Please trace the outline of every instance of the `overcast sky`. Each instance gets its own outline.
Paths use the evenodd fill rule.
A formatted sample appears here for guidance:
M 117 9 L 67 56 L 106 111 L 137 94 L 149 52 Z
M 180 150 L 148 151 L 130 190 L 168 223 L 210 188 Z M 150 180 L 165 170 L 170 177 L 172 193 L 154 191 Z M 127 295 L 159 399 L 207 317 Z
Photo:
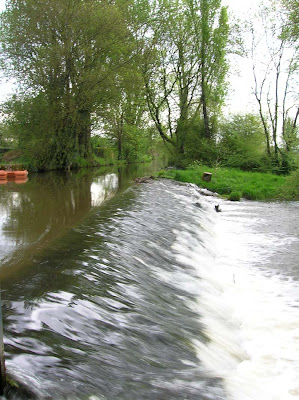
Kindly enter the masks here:
M 244 111 L 244 112 L 252 110 L 252 99 L 251 95 L 252 75 L 250 61 L 242 59 L 238 56 L 234 61 L 232 66 L 234 70 L 238 70 L 240 77 L 235 74 L 232 76 L 228 101 L 229 105 L 227 109 L 230 111 L 239 112 Z M 229 10 L 239 18 L 243 18 L 248 15 L 250 9 L 256 9 L 261 2 L 261 0 L 252 0 L 248 1 L 240 0 L 223 0 L 223 5 L 229 6 Z M 1 84 L 0 101 L 3 101 L 12 91 L 12 84 L 6 82 L 2 78 Z M 0 0 L 0 11 L 3 11 L 5 7 L 5 0 Z
M 235 72 L 231 75 L 230 82 L 229 95 L 227 101 L 227 106 L 226 111 L 231 112 L 250 112 L 254 111 L 256 106 L 252 93 L 253 75 L 251 61 L 245 58 L 235 56 L 232 62 L 232 67 Z M 262 0 L 252 0 L 248 1 L 242 0 L 223 0 L 222 4 L 228 6 L 230 11 L 237 17 L 244 20 L 249 17 L 250 13 L 254 13 L 262 2 Z

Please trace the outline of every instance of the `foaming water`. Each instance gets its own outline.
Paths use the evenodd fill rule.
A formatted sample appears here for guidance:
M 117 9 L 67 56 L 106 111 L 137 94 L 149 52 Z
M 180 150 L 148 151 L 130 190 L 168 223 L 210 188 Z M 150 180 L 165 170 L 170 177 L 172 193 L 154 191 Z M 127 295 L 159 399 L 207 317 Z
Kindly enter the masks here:
M 7 356 L 7 369 L 18 381 L 29 386 L 34 395 L 25 398 L 130 400 L 134 399 L 213 400 L 286 400 L 298 398 L 298 353 L 298 284 L 299 280 L 297 255 L 299 234 L 294 215 L 298 215 L 298 203 L 289 204 L 233 203 L 201 196 L 193 185 L 179 185 L 164 180 L 149 184 L 132 186 L 118 196 L 109 198 L 103 205 L 101 190 L 93 185 L 91 193 L 102 205 L 61 240 L 35 259 L 31 266 L 3 283 L 5 341 Z M 107 184 L 113 188 L 117 183 L 112 175 L 107 177 Z M 213 208 L 219 201 L 223 212 L 217 214 Z
M 178 235 L 174 247 L 179 261 L 193 267 L 197 272 L 200 279 L 198 300 L 196 305 L 201 321 L 210 340 L 207 343 L 194 339 L 199 358 L 209 370 L 223 378 L 227 398 L 235 400 L 290 400 L 299 398 L 299 320 L 298 295 L 299 291 L 298 276 L 298 252 L 299 244 L 298 227 L 293 223 L 294 213 L 298 216 L 298 204 L 293 204 L 293 208 L 283 209 L 290 206 L 283 204 L 236 203 L 222 202 L 223 213 L 216 215 L 212 223 L 206 223 L 206 230 L 210 233 L 198 232 L 201 241 L 209 241 L 209 251 L 203 252 L 200 244 L 195 243 L 190 247 L 190 237 L 186 230 Z M 292 265 L 282 266 L 280 257 L 282 253 L 289 254 L 289 261 Z M 289 218 L 290 225 L 283 225 L 285 215 Z M 296 272 L 293 276 L 288 274 L 289 270 Z

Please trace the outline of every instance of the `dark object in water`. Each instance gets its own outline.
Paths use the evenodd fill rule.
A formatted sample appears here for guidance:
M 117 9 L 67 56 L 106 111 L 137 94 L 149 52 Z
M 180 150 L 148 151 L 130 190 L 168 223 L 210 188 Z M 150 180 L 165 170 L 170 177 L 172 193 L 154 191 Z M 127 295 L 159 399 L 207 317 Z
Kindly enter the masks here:
M 195 205 L 195 206 L 199 208 L 202 208 L 202 205 L 198 202 L 197 202 L 193 204 Z
M 221 212 L 220 205 L 218 204 L 219 205 L 215 205 L 215 208 L 216 212 Z

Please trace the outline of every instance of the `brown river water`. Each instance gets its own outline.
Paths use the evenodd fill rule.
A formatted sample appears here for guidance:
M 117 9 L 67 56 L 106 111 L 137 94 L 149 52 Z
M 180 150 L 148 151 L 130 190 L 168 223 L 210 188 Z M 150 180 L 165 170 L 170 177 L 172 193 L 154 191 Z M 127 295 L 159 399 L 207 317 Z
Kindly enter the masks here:
M 291 400 L 299 398 L 299 203 L 266 203 L 243 201 L 235 203 L 201 195 L 196 186 L 158 180 L 143 184 L 134 183 L 134 177 L 152 174 L 156 166 L 135 165 L 125 168 L 111 168 L 64 173 L 30 174 L 28 182 L 18 185 L 12 182 L 0 186 L 0 271 L 6 367 L 8 373 L 20 386 L 6 394 L 4 399 L 179 400 Z M 216 213 L 214 207 L 219 203 L 222 213 Z

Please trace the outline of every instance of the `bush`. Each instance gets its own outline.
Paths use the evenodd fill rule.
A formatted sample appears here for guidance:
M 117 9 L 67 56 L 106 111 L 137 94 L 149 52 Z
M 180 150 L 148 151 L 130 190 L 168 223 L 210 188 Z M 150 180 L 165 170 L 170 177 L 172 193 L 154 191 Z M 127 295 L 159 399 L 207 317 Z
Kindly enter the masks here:
M 231 193 L 228 198 L 231 201 L 240 201 L 241 197 L 241 193 L 239 192 L 237 192 L 235 191 Z
M 252 114 L 247 114 L 243 115 L 234 115 L 227 119 L 220 125 L 219 142 L 220 158 L 222 165 L 228 166 L 232 168 L 240 168 L 245 171 L 257 170 L 261 172 L 263 165 L 261 158 L 264 153 L 266 148 L 265 143 L 265 139 L 262 125 L 259 117 Z
M 286 182 L 285 183 L 282 187 L 280 192 L 279 195 L 280 198 L 290 200 L 299 200 L 299 170 L 295 170 L 291 175 L 286 178 Z
M 243 160 L 240 163 L 240 169 L 244 171 L 263 171 L 263 165 L 260 158 L 248 158 Z
M 254 189 L 246 189 L 242 191 L 242 197 L 248 200 L 257 200 L 259 198 L 258 195 L 257 191 Z
M 77 166 L 77 168 L 81 168 L 88 167 L 89 165 L 88 161 L 85 158 L 78 156 L 74 159 L 72 166 L 76 168 Z

